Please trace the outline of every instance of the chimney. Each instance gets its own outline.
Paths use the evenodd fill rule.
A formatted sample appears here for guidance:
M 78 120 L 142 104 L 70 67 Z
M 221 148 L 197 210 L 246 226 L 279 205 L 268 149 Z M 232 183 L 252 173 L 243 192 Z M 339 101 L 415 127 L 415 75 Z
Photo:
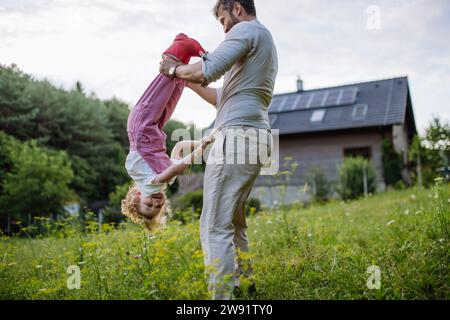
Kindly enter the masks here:
M 297 92 L 302 92 L 304 90 L 303 87 L 303 81 L 300 76 L 299 74 L 297 77 L 297 82 L 296 80 L 297 86 Z

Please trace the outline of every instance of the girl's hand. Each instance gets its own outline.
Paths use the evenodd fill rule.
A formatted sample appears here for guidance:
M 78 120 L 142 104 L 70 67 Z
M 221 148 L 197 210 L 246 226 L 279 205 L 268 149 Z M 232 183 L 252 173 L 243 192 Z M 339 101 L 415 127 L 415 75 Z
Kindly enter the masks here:
M 210 135 L 208 136 L 207 136 L 203 138 L 202 137 L 201 143 L 203 150 L 210 144 L 214 142 L 215 140 L 215 136 L 211 135 Z

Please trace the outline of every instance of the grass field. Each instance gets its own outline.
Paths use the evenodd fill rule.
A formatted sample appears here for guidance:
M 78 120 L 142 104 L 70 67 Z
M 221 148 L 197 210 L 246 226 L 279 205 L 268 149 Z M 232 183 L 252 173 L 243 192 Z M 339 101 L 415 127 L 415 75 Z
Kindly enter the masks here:
M 242 257 L 253 261 L 258 292 L 257 299 L 450 299 L 449 263 L 450 185 L 440 185 L 427 190 L 412 189 L 378 194 L 362 200 L 350 202 L 336 202 L 304 208 L 288 208 L 257 213 L 248 218 L 251 253 Z M 150 238 L 139 227 L 127 224 L 115 231 L 104 225 L 101 233 L 94 232 L 83 235 L 67 226 L 53 232 L 52 236 L 33 238 L 2 237 L 0 243 L 0 299 L 208 299 L 197 221 L 186 226 L 172 221 L 164 232 Z M 67 268 L 71 265 L 79 265 L 81 272 L 81 289 L 69 290 L 67 286 Z M 380 289 L 369 289 L 367 282 L 371 274 L 366 271 L 373 265 L 380 269 Z M 90 224 L 91 229 L 96 230 L 95 224 Z

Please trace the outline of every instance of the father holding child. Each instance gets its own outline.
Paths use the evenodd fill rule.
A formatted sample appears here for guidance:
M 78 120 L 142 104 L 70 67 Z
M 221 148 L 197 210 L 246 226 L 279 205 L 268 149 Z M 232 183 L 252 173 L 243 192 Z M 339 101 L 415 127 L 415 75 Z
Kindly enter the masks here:
M 187 86 L 217 109 L 217 117 L 213 127 L 220 130 L 223 139 L 216 139 L 213 145 L 213 150 L 224 152 L 225 163 L 218 161 L 207 161 L 204 179 L 204 198 L 200 224 L 200 233 L 205 265 L 209 271 L 209 288 L 213 299 L 231 299 L 240 292 L 240 278 L 244 277 L 250 280 L 252 284 L 248 290 L 250 294 L 255 293 L 256 289 L 254 283 L 251 263 L 238 258 L 237 251 L 248 252 L 247 227 L 245 217 L 245 202 L 262 167 L 260 159 L 255 163 L 247 160 L 253 151 L 251 144 L 256 142 L 253 134 L 246 137 L 250 142 L 243 148 L 227 142 L 241 136 L 244 131 L 264 130 L 269 138 L 255 143 L 265 143 L 270 140 L 270 126 L 268 114 L 268 107 L 272 98 L 278 67 L 277 52 L 271 35 L 267 28 L 257 20 L 254 0 L 217 0 L 213 13 L 223 27 L 225 39 L 213 52 L 204 54 L 200 62 L 193 64 L 183 65 L 169 58 L 164 58 L 160 65 L 160 72 L 173 77 L 188 81 Z M 223 88 L 218 89 L 206 87 L 210 83 L 216 81 L 224 76 Z M 244 153 L 246 161 L 243 163 L 229 160 L 239 159 Z

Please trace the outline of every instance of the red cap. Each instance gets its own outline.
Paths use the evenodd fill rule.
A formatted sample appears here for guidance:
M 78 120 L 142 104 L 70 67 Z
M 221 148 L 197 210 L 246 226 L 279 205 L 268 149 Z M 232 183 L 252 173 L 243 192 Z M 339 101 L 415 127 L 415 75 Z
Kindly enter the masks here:
M 203 48 L 195 39 L 190 38 L 185 34 L 181 33 L 176 36 L 174 41 L 170 47 L 163 54 L 169 54 L 175 57 L 183 63 L 188 64 L 191 57 L 200 57 L 206 52 Z

